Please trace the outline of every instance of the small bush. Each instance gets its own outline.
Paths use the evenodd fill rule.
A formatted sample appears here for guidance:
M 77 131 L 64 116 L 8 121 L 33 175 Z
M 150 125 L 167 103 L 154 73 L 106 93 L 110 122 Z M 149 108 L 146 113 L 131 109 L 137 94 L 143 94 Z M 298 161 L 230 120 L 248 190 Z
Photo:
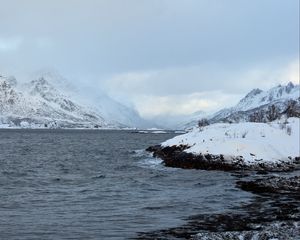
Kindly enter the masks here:
M 245 138 L 248 133 L 248 131 L 247 131 L 243 133 L 242 134 L 242 138 Z
M 205 118 L 201 119 L 198 121 L 198 127 L 201 128 L 209 125 L 209 121 Z
M 291 135 L 292 131 L 292 130 L 291 126 L 287 126 L 286 131 L 288 135 Z

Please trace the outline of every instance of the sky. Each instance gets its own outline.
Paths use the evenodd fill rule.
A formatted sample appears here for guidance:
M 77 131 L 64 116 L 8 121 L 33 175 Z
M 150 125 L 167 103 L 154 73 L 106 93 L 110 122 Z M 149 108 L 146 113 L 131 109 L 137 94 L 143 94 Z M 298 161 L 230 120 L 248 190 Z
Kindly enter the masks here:
M 79 88 L 92 89 L 93 94 L 103 91 L 122 103 L 132 106 L 145 118 L 168 116 L 187 115 L 200 110 L 210 112 L 235 104 L 239 99 L 253 88 L 266 89 L 281 83 L 299 82 L 299 0 L 131 0 L 0 0 L 0 74 L 16 76 L 20 81 L 29 79 L 34 73 L 46 69 L 52 69 L 58 72 Z

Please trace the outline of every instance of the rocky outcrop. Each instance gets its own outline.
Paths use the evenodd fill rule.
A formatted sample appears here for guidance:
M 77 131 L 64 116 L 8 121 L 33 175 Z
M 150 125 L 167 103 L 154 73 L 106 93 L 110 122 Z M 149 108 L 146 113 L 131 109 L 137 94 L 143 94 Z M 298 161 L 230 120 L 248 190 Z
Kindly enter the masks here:
M 242 239 L 273 239 L 284 240 L 288 239 L 293 240 L 298 240 L 300 233 L 300 217 L 299 200 L 292 198 L 275 198 L 257 197 L 249 204 L 243 205 L 227 212 L 214 214 L 204 214 L 192 216 L 187 219 L 187 223 L 181 226 L 167 229 L 144 233 L 140 233 L 136 239 L 177 239 L 210 240 L 226 240 L 231 239 L 235 240 Z
M 204 214 L 192 216 L 187 219 L 187 223 L 182 226 L 150 232 L 144 233 L 139 233 L 137 239 L 163 239 L 224 240 L 231 239 L 235 240 L 242 239 L 259 239 L 298 240 L 300 235 L 300 208 L 299 204 L 300 196 L 300 176 L 287 177 L 269 176 L 262 177 L 261 175 L 251 174 L 246 177 L 252 179 L 247 181 L 238 181 L 235 185 L 243 190 L 258 194 L 250 204 L 243 204 L 239 207 L 223 213 L 213 214 Z M 191 168 L 210 170 L 220 170 L 231 171 L 238 170 L 239 173 L 245 173 L 245 170 L 256 170 L 260 173 L 268 173 L 268 171 L 286 171 L 295 169 L 300 162 L 300 158 L 295 158 L 293 164 L 267 165 L 258 164 L 251 166 L 245 166 L 239 159 L 227 161 L 222 155 L 195 155 L 184 151 L 190 147 L 186 145 L 171 146 L 165 147 L 159 145 L 148 147 L 147 151 L 152 152 L 155 157 L 159 157 L 163 159 L 165 165 L 170 167 Z
M 184 151 L 190 147 L 186 145 L 171 146 L 163 147 L 160 145 L 156 145 L 150 147 L 145 150 L 149 152 L 152 152 L 154 157 L 158 157 L 162 159 L 165 166 L 178 168 L 189 169 L 214 170 L 233 171 L 237 170 L 248 171 L 246 170 L 253 171 L 266 172 L 285 171 L 291 171 L 300 168 L 300 159 L 296 158 L 289 162 L 271 163 L 260 163 L 259 161 L 256 163 L 251 165 L 247 164 L 241 156 L 237 156 L 236 158 L 227 158 L 221 154 L 217 155 L 209 154 L 202 154 L 196 155 L 192 153 L 188 153 Z
M 271 193 L 289 195 L 298 195 L 300 198 L 300 176 L 297 176 L 289 178 L 274 176 L 271 177 L 258 179 L 251 181 L 239 181 L 237 182 L 237 186 L 243 190 L 261 194 L 262 193 Z
M 284 240 L 289 239 L 298 239 L 298 236 L 300 236 L 300 221 L 295 222 L 291 221 L 283 222 L 267 223 L 259 226 L 261 230 L 247 231 L 240 231 L 242 232 L 235 231 L 229 232 L 231 231 L 225 232 L 201 232 L 191 238 L 193 240 L 223 240 L 228 239 L 232 240 L 249 239 L 280 239 Z

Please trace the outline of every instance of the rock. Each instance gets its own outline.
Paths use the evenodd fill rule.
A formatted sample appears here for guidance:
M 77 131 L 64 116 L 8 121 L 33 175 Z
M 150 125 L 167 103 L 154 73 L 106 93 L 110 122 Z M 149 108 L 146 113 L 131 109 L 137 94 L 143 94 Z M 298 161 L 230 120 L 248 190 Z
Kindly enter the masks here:
M 146 151 L 152 152 L 154 157 L 157 157 L 162 159 L 165 166 L 178 168 L 189 169 L 215 170 L 232 171 L 240 170 L 247 171 L 258 171 L 259 174 L 266 174 L 273 171 L 291 171 L 295 169 L 296 162 L 293 164 L 289 162 L 275 163 L 270 163 L 268 164 L 257 161 L 255 164 L 250 165 L 246 163 L 244 159 L 240 155 L 235 158 L 226 159 L 223 154 L 216 155 L 210 154 L 198 154 L 198 155 L 191 153 L 185 152 L 186 149 L 190 148 L 190 146 L 184 145 L 177 145 L 164 147 L 159 145 L 147 147 Z
M 229 239 L 233 240 L 248 239 L 276 239 L 280 240 L 295 239 L 299 239 L 300 233 L 300 221 L 296 222 L 278 222 L 267 224 L 265 224 L 258 226 L 262 229 L 255 231 L 244 231 L 238 232 L 240 231 L 222 232 L 201 232 L 192 237 L 193 240 L 222 240 Z
M 202 214 L 189 217 L 184 225 L 177 227 L 149 232 L 142 232 L 134 239 L 171 239 L 218 240 L 227 240 L 231 239 L 235 240 L 244 239 L 262 239 L 295 240 L 299 240 L 298 236 L 300 235 L 300 223 L 299 202 L 293 198 L 283 200 L 282 198 L 273 199 L 257 197 L 252 203 L 246 205 L 242 205 L 236 209 L 222 213 L 210 214 Z
M 288 194 L 299 195 L 300 197 L 300 176 L 290 177 L 292 178 L 288 178 L 273 176 L 271 177 L 258 179 L 253 181 L 239 181 L 237 182 L 237 186 L 243 190 L 255 193 L 263 193 Z

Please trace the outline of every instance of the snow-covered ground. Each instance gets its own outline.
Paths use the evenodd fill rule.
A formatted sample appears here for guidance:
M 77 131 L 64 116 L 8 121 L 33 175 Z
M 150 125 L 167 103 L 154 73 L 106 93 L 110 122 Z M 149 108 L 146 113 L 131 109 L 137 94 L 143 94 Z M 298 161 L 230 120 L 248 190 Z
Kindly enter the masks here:
M 230 124 L 228 123 L 220 123 L 207 126 L 200 128 L 196 127 L 192 130 L 184 135 L 180 135 L 161 144 L 164 147 L 178 145 L 187 145 L 191 147 L 184 151 L 195 154 L 203 154 L 224 155 L 225 159 L 236 159 L 236 157 L 242 156 L 245 163 L 249 165 L 255 164 L 263 162 L 268 163 L 274 163 L 284 161 L 289 161 L 294 158 L 300 156 L 300 145 L 299 141 L 300 137 L 300 118 L 289 118 L 285 120 L 280 120 L 269 123 L 257 123 L 247 122 Z

